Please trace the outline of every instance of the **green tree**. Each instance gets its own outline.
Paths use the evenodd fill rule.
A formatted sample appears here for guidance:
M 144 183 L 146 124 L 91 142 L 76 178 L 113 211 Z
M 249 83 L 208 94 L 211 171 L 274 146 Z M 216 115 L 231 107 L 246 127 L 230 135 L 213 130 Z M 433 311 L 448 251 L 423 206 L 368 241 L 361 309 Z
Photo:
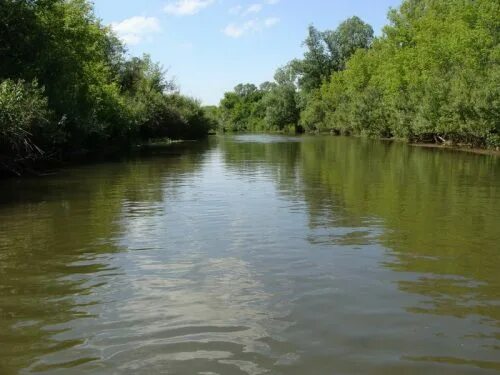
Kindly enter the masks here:
M 374 36 L 373 28 L 358 17 L 354 16 L 341 23 L 335 31 L 325 31 L 323 36 L 329 52 L 330 64 L 334 71 L 340 71 L 345 69 L 346 63 L 355 52 L 359 49 L 367 49 L 371 46 Z
M 324 102 L 325 114 L 322 127 L 348 132 L 378 136 L 403 138 L 415 141 L 446 143 L 463 143 L 472 145 L 497 147 L 500 143 L 499 139 L 500 84 L 499 65 L 500 59 L 499 44 L 500 22 L 496 15 L 500 10 L 500 3 L 484 0 L 468 1 L 406 0 L 400 7 L 389 12 L 390 24 L 384 28 L 383 36 L 374 41 L 367 52 L 358 51 L 348 60 L 344 71 L 334 73 L 330 81 L 323 84 L 320 101 Z
M 311 25 L 308 30 L 308 35 L 302 45 L 307 48 L 302 60 L 296 60 L 292 61 L 291 65 L 298 76 L 299 87 L 303 90 L 307 92 L 319 87 L 324 80 L 330 76 L 332 69 L 332 62 L 328 54 L 324 36 L 324 34 Z
M 0 135 L 1 153 L 0 157 L 14 160 L 20 156 L 22 147 L 14 146 L 21 144 L 21 133 L 32 149 L 44 150 L 46 155 L 62 155 L 76 151 L 97 149 L 117 145 L 125 146 L 147 138 L 172 134 L 182 138 L 203 136 L 208 131 L 209 123 L 198 101 L 178 96 L 174 83 L 168 79 L 165 71 L 147 56 L 128 58 L 124 47 L 108 27 L 103 26 L 94 13 L 92 4 L 86 0 L 6 0 L 0 2 L 0 81 L 2 85 L 2 101 L 0 110 L 5 118 Z M 50 115 L 33 116 L 36 111 Z M 13 118 L 20 119 L 18 125 L 13 125 Z M 38 82 L 31 86 L 25 82 Z M 31 102 L 35 107 L 29 108 Z
M 37 82 L 27 83 L 20 81 L 6 80 L 0 83 L 0 152 L 4 154 L 12 152 L 21 157 L 28 157 L 43 153 L 43 150 L 37 147 L 33 140 L 35 133 L 39 133 L 41 128 L 49 122 L 50 116 L 50 112 L 47 105 L 47 100 L 43 94 L 43 90 L 38 87 Z

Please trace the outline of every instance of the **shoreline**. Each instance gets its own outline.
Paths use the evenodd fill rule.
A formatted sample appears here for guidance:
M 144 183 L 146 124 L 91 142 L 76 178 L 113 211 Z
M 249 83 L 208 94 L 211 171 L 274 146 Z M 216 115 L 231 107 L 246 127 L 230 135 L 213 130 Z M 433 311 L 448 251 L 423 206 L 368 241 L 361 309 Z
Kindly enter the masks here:
M 175 156 L 179 155 L 178 149 L 183 147 L 187 144 L 201 141 L 204 139 L 198 139 L 186 140 L 180 139 L 174 140 L 167 139 L 130 145 L 123 147 L 115 146 L 111 146 L 100 149 L 90 150 L 81 150 L 77 152 L 69 153 L 57 158 L 35 159 L 26 159 L 21 162 L 0 157 L 0 181 L 12 178 L 43 177 L 53 175 L 64 169 L 72 166 L 89 164 L 100 162 L 114 161 L 120 159 L 152 154 L 159 153 L 166 155 Z
M 491 156 L 500 157 L 500 150 L 476 148 L 467 146 L 459 146 L 461 145 L 453 146 L 449 146 L 437 144 L 429 143 L 417 143 L 409 142 L 408 145 L 414 147 L 415 147 L 444 150 L 451 151 L 456 151 L 463 152 L 480 155 L 487 155 Z
M 500 157 L 500 149 L 493 149 L 472 147 L 468 145 L 445 145 L 434 143 L 424 143 L 412 142 L 404 139 L 396 138 L 374 137 L 368 137 L 361 135 L 334 134 L 325 131 L 319 132 L 292 133 L 281 131 L 263 131 L 261 132 L 244 131 L 240 132 L 226 132 L 216 133 L 216 135 L 257 134 L 302 136 L 326 136 L 337 137 L 360 138 L 365 138 L 385 142 L 394 142 L 403 143 L 409 146 L 416 147 L 452 151 L 457 151 L 480 155 L 486 155 Z
M 409 140 L 395 138 L 373 137 L 374 138 L 368 137 L 370 139 L 382 141 L 387 142 L 399 142 L 407 144 L 408 146 L 424 148 L 443 150 L 452 151 L 457 151 L 480 155 L 487 155 L 491 156 L 500 157 L 500 149 L 493 149 L 472 147 L 468 145 L 446 145 L 434 143 L 428 143 L 422 142 L 422 143 L 407 141 Z M 325 132 L 317 133 L 319 135 L 342 136 L 360 138 L 364 137 L 361 135 L 338 135 Z M 308 134 L 314 135 L 314 133 L 305 133 Z
M 71 165 L 83 164 L 106 160 L 114 160 L 118 157 L 134 155 L 145 152 L 145 153 L 158 151 L 167 149 L 171 150 L 178 146 L 200 140 L 159 140 L 161 141 L 148 142 L 127 147 L 125 149 L 113 147 L 106 150 L 86 150 L 80 153 L 76 153 L 69 155 L 61 159 L 52 159 L 33 161 L 24 166 L 18 171 L 12 169 L 6 168 L 7 164 L 0 168 L 0 180 L 15 177 L 20 178 L 30 176 L 34 176 L 41 177 L 54 174 L 59 170 Z M 409 146 L 427 149 L 435 149 L 445 151 L 463 152 L 471 154 L 500 157 L 500 150 L 496 149 L 477 148 L 464 145 L 457 145 L 455 146 L 432 143 L 420 143 L 410 142 L 403 139 L 387 138 L 378 138 L 374 137 L 369 139 L 385 142 L 394 142 L 403 143 Z M 336 137 L 340 136 L 356 138 L 364 138 L 363 136 L 355 135 L 337 135 L 325 132 L 311 133 L 294 134 L 297 136 L 305 135 L 312 136 L 327 136 Z M 232 132 L 228 134 L 259 134 L 290 135 L 290 133 L 282 132 Z

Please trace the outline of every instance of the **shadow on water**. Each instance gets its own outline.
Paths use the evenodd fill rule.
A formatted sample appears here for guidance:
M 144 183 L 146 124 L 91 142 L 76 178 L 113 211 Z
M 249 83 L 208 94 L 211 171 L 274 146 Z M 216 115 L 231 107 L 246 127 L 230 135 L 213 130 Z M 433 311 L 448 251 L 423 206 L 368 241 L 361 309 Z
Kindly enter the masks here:
M 52 177 L 2 181 L 0 188 L 0 369 L 7 374 L 22 371 L 89 373 L 146 373 L 150 372 L 240 374 L 322 374 L 326 373 L 417 374 L 424 372 L 459 374 L 488 374 L 499 369 L 500 267 L 498 222 L 500 218 L 500 158 L 413 148 L 403 144 L 339 137 L 295 137 L 244 135 L 212 138 L 206 142 L 181 144 L 168 148 L 152 148 L 141 156 L 69 168 Z
M 38 178 L 10 179 L 2 182 L 0 186 L 0 353 L 2 374 L 16 373 L 15 369 L 28 368 L 36 359 L 85 344 L 85 332 L 77 332 L 67 336 L 73 320 L 94 318 L 99 311 L 94 308 L 106 303 L 97 291 L 122 272 L 120 266 L 112 263 L 113 254 L 125 250 L 113 238 L 119 237 L 123 229 L 120 217 L 127 206 L 134 207 L 135 202 L 152 208 L 166 198 L 161 186 L 172 177 L 178 182 L 196 172 L 205 153 L 211 146 L 207 143 L 185 144 L 147 150 L 135 155 L 105 163 L 89 164 L 67 168 L 52 176 Z M 84 350 L 62 363 L 40 365 L 31 370 L 47 371 L 53 368 L 74 367 L 99 358 L 99 354 L 89 350 Z
M 500 256 L 499 252 L 500 234 L 498 225 L 500 218 L 500 159 L 496 157 L 409 147 L 405 144 L 338 137 L 303 137 L 294 142 L 258 142 L 252 137 L 240 136 L 237 143 L 231 140 L 222 143 L 226 163 L 235 170 L 248 169 L 268 171 L 282 193 L 305 201 L 309 218 L 309 240 L 312 245 L 329 245 L 335 250 L 347 245 L 359 250 L 370 244 L 379 244 L 388 250 L 379 263 L 385 268 L 401 274 L 391 281 L 403 292 L 421 297 L 406 305 L 405 310 L 411 314 L 424 314 L 461 319 L 462 328 L 453 333 L 447 332 L 448 327 L 436 328 L 435 337 L 448 335 L 457 345 L 478 348 L 469 353 L 478 360 L 436 354 L 440 352 L 439 345 L 435 355 L 407 355 L 402 358 L 411 361 L 459 365 L 500 370 L 500 362 L 494 360 L 499 349 L 500 302 Z
M 332 214 L 324 209 L 332 201 L 342 202 L 342 220 L 349 218 L 353 221 L 374 218 L 382 220 L 385 229 L 379 238 L 380 243 L 391 250 L 394 257 L 384 264 L 394 270 L 419 274 L 415 280 L 402 281 L 399 285 L 402 290 L 431 297 L 425 303 L 411 310 L 416 311 L 457 316 L 461 317 L 474 314 L 489 318 L 498 323 L 500 319 L 500 307 L 497 303 L 500 290 L 500 275 L 494 271 L 500 269 L 498 221 L 500 208 L 500 160 L 494 157 L 440 152 L 410 148 L 404 145 L 365 141 L 345 141 L 334 139 L 326 139 L 322 142 L 305 142 L 301 169 L 305 172 L 304 181 L 311 186 L 319 184 L 324 188 L 304 197 L 308 202 L 312 223 L 326 221 L 320 217 Z
M 385 228 L 376 240 L 393 251 L 394 258 L 384 265 L 395 270 L 423 274 L 418 280 L 400 283 L 403 290 L 425 293 L 434 290 L 435 309 L 429 306 L 417 310 L 461 316 L 476 313 L 500 320 L 499 306 L 493 304 L 489 307 L 478 302 L 475 306 L 459 303 L 461 295 L 466 299 L 472 297 L 491 301 L 500 296 L 500 274 L 494 271 L 500 269 L 498 220 L 500 216 L 500 159 L 496 157 L 413 148 L 403 144 L 337 137 L 310 137 L 296 138 L 294 142 L 256 142 L 254 137 L 241 136 L 239 142 L 222 142 L 226 164 L 235 170 L 263 168 L 272 176 L 281 191 L 301 195 L 307 204 L 311 228 L 328 228 L 333 230 L 340 225 L 363 228 L 366 223 L 382 222 Z M 312 241 L 337 241 L 338 237 L 334 233 L 315 236 Z M 444 297 L 449 293 L 456 295 L 455 306 L 447 305 Z M 363 231 L 353 233 L 353 242 L 363 241 Z M 437 296 L 444 298 L 439 303 Z

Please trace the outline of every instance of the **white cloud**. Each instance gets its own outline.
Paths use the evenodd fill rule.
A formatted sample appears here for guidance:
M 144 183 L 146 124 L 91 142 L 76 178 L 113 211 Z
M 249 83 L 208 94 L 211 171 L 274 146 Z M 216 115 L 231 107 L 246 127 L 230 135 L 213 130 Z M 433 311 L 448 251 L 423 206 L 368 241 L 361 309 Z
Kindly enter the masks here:
M 244 16 L 246 15 L 258 13 L 262 11 L 265 5 L 274 5 L 280 2 L 280 0 L 264 0 L 263 3 L 254 3 L 245 8 L 241 5 L 239 4 L 230 8 L 228 13 L 235 15 L 240 15 Z
M 248 21 L 244 23 L 239 25 L 234 23 L 232 23 L 226 26 L 223 31 L 227 36 L 234 38 L 238 38 L 240 37 L 249 31 L 254 27 L 253 22 L 254 21 Z
M 280 19 L 276 17 L 271 17 L 264 20 L 264 25 L 269 28 L 274 26 L 280 22 Z
M 229 13 L 234 15 L 238 15 L 242 11 L 242 7 L 241 5 L 237 5 L 229 9 Z
M 259 13 L 262 9 L 263 8 L 262 4 L 256 3 L 254 3 L 247 7 L 243 14 L 244 15 L 252 14 L 255 13 Z
M 159 20 L 154 17 L 135 16 L 119 22 L 115 22 L 111 23 L 112 30 L 126 43 L 130 45 L 138 44 L 145 38 L 151 34 L 156 33 L 161 31 Z
M 166 13 L 175 15 L 180 16 L 193 15 L 197 13 L 201 10 L 211 5 L 215 0 L 177 0 L 175 1 L 171 1 L 165 5 L 164 10 Z
M 241 24 L 232 23 L 226 26 L 223 30 L 224 34 L 230 37 L 234 38 L 238 38 L 246 34 L 262 31 L 264 29 L 272 27 L 276 25 L 280 21 L 279 18 L 274 17 L 272 18 L 268 18 L 263 21 L 256 19 L 249 20 Z

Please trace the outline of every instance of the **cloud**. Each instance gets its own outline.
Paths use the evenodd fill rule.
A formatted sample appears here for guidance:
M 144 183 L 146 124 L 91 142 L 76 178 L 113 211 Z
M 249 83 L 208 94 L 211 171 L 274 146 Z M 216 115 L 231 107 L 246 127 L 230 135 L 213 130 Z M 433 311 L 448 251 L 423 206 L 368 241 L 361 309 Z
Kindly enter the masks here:
M 130 45 L 138 44 L 149 35 L 161 31 L 159 20 L 154 17 L 135 16 L 119 22 L 115 22 L 111 23 L 112 30 L 126 43 Z
M 240 37 L 249 31 L 253 30 L 255 27 L 254 23 L 256 22 L 253 20 L 251 20 L 239 25 L 238 24 L 232 23 L 226 26 L 223 31 L 227 36 L 234 38 L 238 38 Z
M 211 5 L 215 0 L 177 0 L 175 1 L 171 1 L 165 5 L 164 10 L 166 13 L 181 16 L 193 15 L 197 13 L 201 10 Z
M 279 23 L 280 19 L 275 17 L 271 17 L 273 18 L 268 18 L 262 21 L 258 19 L 249 20 L 241 24 L 232 23 L 226 26 L 223 30 L 224 34 L 229 37 L 233 38 L 237 38 L 241 37 L 246 34 L 257 32 L 261 31 L 267 28 L 270 28 L 274 26 Z
M 243 14 L 244 15 L 252 14 L 254 13 L 258 13 L 262 10 L 263 6 L 263 5 L 258 3 L 254 3 L 247 7 Z
M 242 10 L 243 7 L 241 5 L 237 5 L 229 9 L 229 13 L 234 15 L 238 15 Z
M 264 20 L 264 25 L 269 28 L 274 26 L 280 22 L 280 19 L 276 17 L 271 17 Z
M 280 2 L 280 0 L 265 0 L 261 3 L 254 3 L 245 8 L 241 5 L 239 4 L 230 8 L 229 11 L 230 14 L 237 15 L 246 16 L 246 15 L 258 13 L 262 11 L 265 5 L 274 5 Z

